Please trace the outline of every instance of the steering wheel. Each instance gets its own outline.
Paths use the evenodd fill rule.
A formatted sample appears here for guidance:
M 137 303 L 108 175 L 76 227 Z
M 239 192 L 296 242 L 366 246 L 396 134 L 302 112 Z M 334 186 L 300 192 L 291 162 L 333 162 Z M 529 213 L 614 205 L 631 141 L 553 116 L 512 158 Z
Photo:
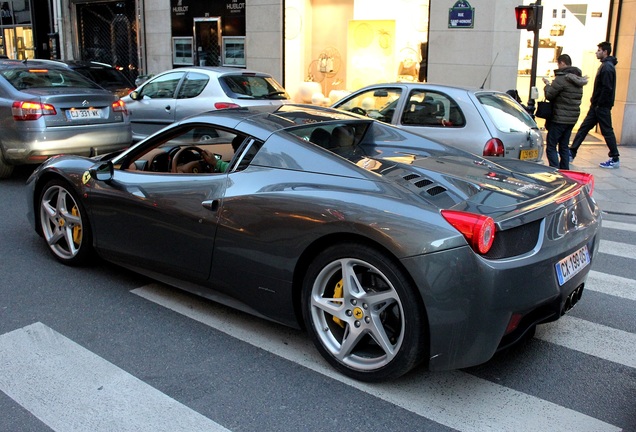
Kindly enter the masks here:
M 356 106 L 352 108 L 349 111 L 356 114 L 367 116 L 367 111 L 360 107 Z
M 173 158 L 171 168 L 171 173 L 202 173 L 211 172 L 210 165 L 205 161 L 204 152 L 201 148 L 194 146 L 187 146 L 178 150 Z M 188 153 L 186 152 L 195 152 L 199 154 L 199 159 L 181 164 L 179 162 L 183 155 Z

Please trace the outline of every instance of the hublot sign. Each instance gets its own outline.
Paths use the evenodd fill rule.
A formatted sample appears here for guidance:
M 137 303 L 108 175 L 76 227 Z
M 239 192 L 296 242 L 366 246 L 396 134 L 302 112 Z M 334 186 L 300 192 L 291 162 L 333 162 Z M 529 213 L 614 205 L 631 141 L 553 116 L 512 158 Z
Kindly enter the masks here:
M 187 5 L 183 6 L 183 0 L 177 0 L 177 5 L 172 7 L 172 10 L 173 14 L 178 15 L 184 15 L 188 12 L 189 6 Z

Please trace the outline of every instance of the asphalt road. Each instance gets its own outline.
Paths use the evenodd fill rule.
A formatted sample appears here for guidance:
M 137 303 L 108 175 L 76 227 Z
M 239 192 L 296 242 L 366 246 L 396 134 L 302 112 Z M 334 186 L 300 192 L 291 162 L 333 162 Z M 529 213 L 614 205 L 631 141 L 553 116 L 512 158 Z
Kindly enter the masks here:
M 484 365 L 454 372 L 434 373 L 418 370 L 394 382 L 374 385 L 358 383 L 341 376 L 323 362 L 303 332 L 284 328 L 192 296 L 104 262 L 85 268 L 68 268 L 58 263 L 27 223 L 24 184 L 29 171 L 21 168 L 15 176 L 0 183 L 0 431 L 261 431 L 578 431 L 636 431 L 636 216 L 605 215 L 601 252 L 594 263 L 583 298 L 571 313 L 558 322 L 540 327 L 532 340 L 499 355 Z

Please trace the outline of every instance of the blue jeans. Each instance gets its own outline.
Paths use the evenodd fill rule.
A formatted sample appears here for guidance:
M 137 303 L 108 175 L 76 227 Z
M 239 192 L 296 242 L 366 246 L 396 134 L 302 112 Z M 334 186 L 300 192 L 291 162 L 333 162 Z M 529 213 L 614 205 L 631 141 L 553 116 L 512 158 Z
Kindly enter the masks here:
M 567 170 L 569 169 L 569 148 L 568 146 L 571 134 L 574 124 L 565 124 L 553 122 L 550 122 L 547 138 L 546 154 L 550 166 Z
M 612 157 L 614 160 L 618 160 L 620 155 L 617 146 L 616 139 L 612 125 L 611 114 L 611 108 L 591 106 L 576 135 L 570 148 L 573 156 L 575 156 L 580 146 L 590 130 L 598 124 L 599 125 L 609 151 L 608 156 Z

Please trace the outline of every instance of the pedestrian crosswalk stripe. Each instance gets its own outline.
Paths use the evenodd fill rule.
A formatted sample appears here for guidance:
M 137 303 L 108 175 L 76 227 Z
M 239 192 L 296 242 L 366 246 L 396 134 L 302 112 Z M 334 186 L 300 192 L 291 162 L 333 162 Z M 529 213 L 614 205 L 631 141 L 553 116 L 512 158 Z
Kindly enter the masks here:
M 599 250 L 602 253 L 623 257 L 627 258 L 636 259 L 636 246 L 624 243 L 605 240 L 601 240 Z
M 595 291 L 629 300 L 636 301 L 636 280 L 613 275 L 592 270 L 589 273 L 585 287 L 586 290 Z
M 562 346 L 600 358 L 636 369 L 636 334 L 598 324 L 571 316 L 565 316 L 555 322 L 538 326 L 535 337 Z
M 53 430 L 69 432 L 104 431 L 131 432 L 228 431 L 221 426 L 171 398 L 41 323 L 36 323 L 0 336 L 0 389 Z
M 436 373 L 420 371 L 390 383 L 370 384 L 355 381 L 339 374 L 320 357 L 304 333 L 277 325 L 264 320 L 246 316 L 241 313 L 186 294 L 176 289 L 160 284 L 152 284 L 130 291 L 133 293 L 236 338 L 391 403 L 428 419 L 461 431 L 481 430 L 542 432 L 553 429 L 557 424 L 560 431 L 621 431 L 619 428 L 573 410 L 459 371 Z
M 636 232 L 636 224 L 632 223 L 628 223 L 611 221 L 603 220 L 602 225 L 603 228 L 615 229 L 627 231 Z

